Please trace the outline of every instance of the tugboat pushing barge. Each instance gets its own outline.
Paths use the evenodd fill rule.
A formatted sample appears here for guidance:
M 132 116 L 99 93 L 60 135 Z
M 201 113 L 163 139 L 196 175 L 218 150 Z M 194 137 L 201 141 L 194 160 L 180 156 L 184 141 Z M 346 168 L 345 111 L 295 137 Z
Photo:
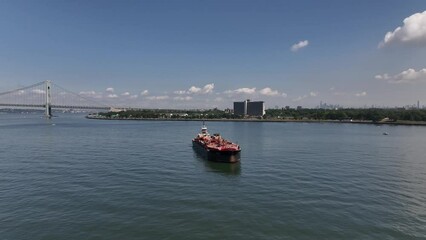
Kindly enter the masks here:
M 192 141 L 194 149 L 198 152 L 204 156 L 210 161 L 232 163 L 236 163 L 240 161 L 240 157 L 241 147 L 237 144 L 229 141 L 223 138 L 218 134 L 211 135 L 207 132 L 207 128 L 203 122 L 203 124 L 201 131 Z

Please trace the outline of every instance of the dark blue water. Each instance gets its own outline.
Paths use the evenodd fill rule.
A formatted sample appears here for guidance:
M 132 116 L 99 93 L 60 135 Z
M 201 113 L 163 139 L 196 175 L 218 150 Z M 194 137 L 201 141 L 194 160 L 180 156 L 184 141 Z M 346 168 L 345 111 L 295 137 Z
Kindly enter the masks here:
M 200 122 L 124 121 L 87 120 L 80 115 L 63 115 L 48 121 L 37 115 L 0 114 L 0 239 L 426 239 L 426 127 L 338 124 L 207 122 L 210 132 L 220 132 L 224 137 L 238 142 L 242 147 L 242 163 L 234 165 L 207 162 L 196 155 L 191 146 L 191 140 L 201 127 Z

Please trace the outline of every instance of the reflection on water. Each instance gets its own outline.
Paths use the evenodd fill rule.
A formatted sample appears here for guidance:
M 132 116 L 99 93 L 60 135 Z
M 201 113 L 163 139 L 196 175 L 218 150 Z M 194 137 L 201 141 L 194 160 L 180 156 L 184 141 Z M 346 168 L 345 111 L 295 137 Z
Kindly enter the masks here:
M 241 163 L 226 163 L 214 162 L 203 160 L 205 161 L 204 164 L 210 171 L 218 172 L 231 175 L 240 175 L 241 173 Z
M 241 173 L 241 164 L 240 162 L 236 163 L 229 163 L 215 162 L 209 161 L 202 156 L 198 151 L 194 151 L 194 157 L 198 160 L 202 162 L 207 170 L 208 171 L 212 172 L 216 172 L 228 175 L 240 175 Z

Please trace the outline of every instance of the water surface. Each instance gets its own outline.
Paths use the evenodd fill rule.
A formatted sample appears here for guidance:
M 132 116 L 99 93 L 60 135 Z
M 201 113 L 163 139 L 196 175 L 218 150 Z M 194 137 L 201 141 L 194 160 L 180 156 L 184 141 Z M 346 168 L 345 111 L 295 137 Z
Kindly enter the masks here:
M 80 115 L 64 115 L 48 120 L 36 114 L 1 114 L 0 122 L 0 239 L 426 239 L 426 127 L 312 123 L 207 122 L 210 132 L 220 132 L 224 137 L 238 142 L 242 147 L 242 162 L 234 165 L 208 162 L 199 157 L 191 148 L 191 140 L 200 129 L 200 122 L 118 121 L 89 120 Z

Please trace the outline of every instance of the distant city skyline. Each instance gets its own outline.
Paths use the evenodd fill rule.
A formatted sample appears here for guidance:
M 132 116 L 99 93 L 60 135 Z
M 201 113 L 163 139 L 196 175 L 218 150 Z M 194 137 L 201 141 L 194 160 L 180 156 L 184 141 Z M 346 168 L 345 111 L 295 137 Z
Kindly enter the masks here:
M 48 80 L 82 95 L 123 106 L 147 108 L 232 108 L 233 102 L 248 99 L 255 101 L 265 101 L 266 108 L 290 106 L 317 107 L 321 101 L 347 107 L 423 105 L 426 100 L 426 0 L 355 1 L 339 1 L 335 0 L 315 1 L 237 1 L 57 1 L 50 0 L 28 1 L 8 1 L 0 1 L 0 27 L 2 34 L 0 41 L 0 92 L 6 91 Z

